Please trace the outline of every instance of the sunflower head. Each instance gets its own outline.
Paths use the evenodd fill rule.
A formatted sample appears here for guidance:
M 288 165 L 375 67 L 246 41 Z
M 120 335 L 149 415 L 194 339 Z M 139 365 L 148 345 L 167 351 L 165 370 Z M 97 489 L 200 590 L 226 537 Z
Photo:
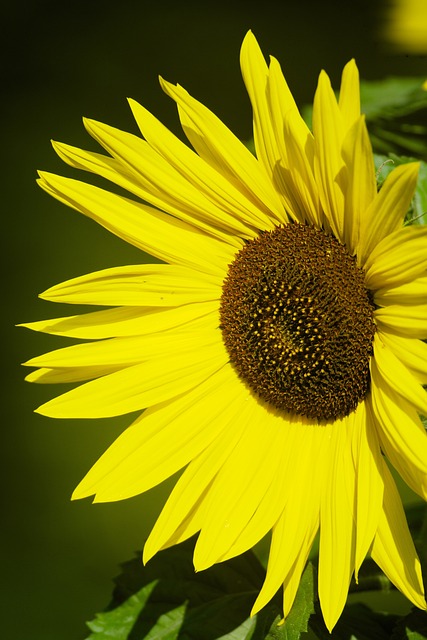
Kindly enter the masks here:
M 282 586 L 284 617 L 290 612 L 302 572 L 319 529 L 319 597 L 326 624 L 332 630 L 343 609 L 351 579 L 368 553 L 402 592 L 419 608 L 425 608 L 421 570 L 389 464 L 422 499 L 427 497 L 427 439 L 418 414 L 427 415 L 427 344 L 427 229 L 403 224 L 416 185 L 418 165 L 410 162 L 394 169 L 377 192 L 372 150 L 360 106 L 358 73 L 354 60 L 345 65 L 338 100 L 322 70 L 314 100 L 312 132 L 301 117 L 276 58 L 267 65 L 252 32 L 242 44 L 241 69 L 253 108 L 254 156 L 212 112 L 180 87 L 161 81 L 162 88 L 176 103 L 187 146 L 139 104 L 129 102 L 142 137 L 87 119 L 86 128 L 108 153 L 99 154 L 54 142 L 58 155 L 73 167 L 94 173 L 129 192 L 129 198 L 87 183 L 42 172 L 39 184 L 50 194 L 159 260 L 155 263 L 121 266 L 82 276 L 52 287 L 41 296 L 48 300 L 108 307 L 85 314 L 27 324 L 31 329 L 87 340 L 33 359 L 26 364 L 39 368 L 27 377 L 33 382 L 78 382 L 83 383 L 39 408 L 39 413 L 56 418 L 99 418 L 140 411 L 139 415 L 101 457 L 74 491 L 75 499 L 95 495 L 96 502 L 120 500 L 144 492 L 179 470 L 183 470 L 144 548 L 145 561 L 159 550 L 198 534 L 193 561 L 198 571 L 244 552 L 271 531 L 270 553 L 265 582 L 252 610 L 258 612 Z

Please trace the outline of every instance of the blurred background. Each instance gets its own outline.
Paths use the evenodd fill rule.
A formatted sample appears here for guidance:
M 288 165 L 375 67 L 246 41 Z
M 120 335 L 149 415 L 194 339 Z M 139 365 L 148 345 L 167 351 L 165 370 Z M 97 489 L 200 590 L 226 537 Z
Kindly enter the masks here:
M 311 102 L 320 69 L 325 67 L 337 89 L 342 66 L 355 56 L 363 79 L 377 79 L 390 75 L 427 75 L 426 50 L 406 48 L 396 49 L 386 29 L 391 3 L 368 0 L 339 1 L 297 0 L 168 2 L 94 0 L 2 2 L 1 73 L 2 100 L 0 104 L 4 158 L 2 174 L 3 228 L 3 351 L 4 355 L 1 465 L 4 493 L 1 551 L 3 556 L 2 637 L 8 640 L 78 640 L 88 635 L 84 623 L 107 605 L 119 564 L 141 548 L 172 483 L 168 483 L 143 496 L 120 503 L 91 506 L 90 501 L 70 503 L 70 494 L 85 472 L 132 418 L 128 417 L 99 421 L 56 421 L 33 414 L 33 409 L 57 393 L 59 388 L 26 384 L 20 363 L 39 353 L 68 344 L 66 340 L 45 336 L 13 327 L 16 323 L 76 313 L 77 309 L 38 301 L 37 294 L 57 282 L 95 270 L 145 260 L 140 253 L 47 196 L 35 185 L 36 169 L 74 175 L 55 155 L 48 140 L 53 139 L 96 150 L 96 145 L 85 132 L 80 119 L 84 115 L 136 133 L 126 101 L 128 95 L 140 101 L 177 134 L 179 129 L 174 106 L 158 87 L 157 74 L 182 85 L 219 115 L 242 140 L 251 138 L 251 113 L 239 70 L 239 48 L 246 30 L 252 28 L 265 54 L 274 54 L 279 60 L 299 105 Z

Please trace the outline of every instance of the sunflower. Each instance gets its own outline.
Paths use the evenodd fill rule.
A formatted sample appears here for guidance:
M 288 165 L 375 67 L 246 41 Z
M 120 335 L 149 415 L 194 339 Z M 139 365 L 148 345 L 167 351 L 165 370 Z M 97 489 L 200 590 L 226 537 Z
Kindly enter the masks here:
M 405 54 L 418 55 L 425 55 L 427 52 L 427 3 L 423 0 L 389 0 L 384 5 L 380 31 L 381 38 L 394 50 Z
M 426 609 L 420 566 L 389 464 L 419 496 L 427 497 L 427 439 L 419 414 L 427 415 L 427 344 L 427 228 L 403 224 L 417 181 L 418 163 L 407 163 L 392 170 L 378 193 L 372 150 L 360 106 L 358 70 L 353 60 L 344 67 L 338 101 L 325 72 L 321 72 L 314 100 L 312 133 L 303 121 L 275 58 L 267 66 L 254 36 L 249 31 L 241 48 L 241 71 L 252 104 L 256 156 L 250 152 L 215 115 L 182 88 L 161 80 L 162 89 L 177 103 L 180 121 L 193 150 L 177 138 L 143 107 L 131 100 L 130 105 L 143 138 L 85 119 L 85 127 L 110 155 L 94 153 L 54 142 L 55 150 L 70 166 L 97 174 L 133 194 L 130 199 L 79 181 L 42 172 L 39 183 L 48 193 L 159 260 L 155 263 L 110 268 L 48 288 L 42 299 L 73 304 L 106 305 L 107 309 L 25 325 L 37 331 L 89 340 L 27 361 L 38 369 L 27 377 L 32 382 L 84 382 L 40 407 L 37 412 L 55 418 L 101 418 L 143 410 L 91 469 L 73 493 L 74 499 L 94 495 L 97 502 L 121 500 L 142 493 L 183 469 L 144 547 L 145 563 L 158 551 L 199 533 L 193 555 L 197 571 L 245 552 L 271 531 L 271 544 L 265 581 L 251 611 L 256 614 L 283 585 L 283 616 L 289 614 L 310 549 L 320 527 L 318 587 L 325 625 L 332 630 L 343 609 L 351 581 L 368 552 L 392 582 L 418 607 Z

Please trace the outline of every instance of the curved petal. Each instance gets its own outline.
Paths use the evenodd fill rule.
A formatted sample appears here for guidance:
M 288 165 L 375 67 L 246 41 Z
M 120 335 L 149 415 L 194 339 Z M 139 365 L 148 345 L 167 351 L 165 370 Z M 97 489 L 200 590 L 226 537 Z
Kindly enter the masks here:
M 133 114 L 140 130 L 151 147 L 164 158 L 166 162 L 183 176 L 195 188 L 209 199 L 222 213 L 223 225 L 231 228 L 235 227 L 235 232 L 242 234 L 240 221 L 254 229 L 262 228 L 265 223 L 265 215 L 256 207 L 252 201 L 239 191 L 216 170 L 208 164 L 192 150 L 175 136 L 145 108 L 133 100 L 129 100 Z M 250 234 L 249 230 L 243 230 L 243 234 Z
M 97 222 L 122 239 L 160 259 L 170 263 L 196 268 L 206 273 L 224 273 L 227 264 L 232 261 L 237 248 L 241 248 L 243 241 L 229 237 L 222 232 L 218 232 L 223 241 L 218 241 L 195 228 L 147 205 L 137 203 L 94 186 L 78 181 L 40 171 L 40 186 L 57 199 Z
M 131 173 L 125 164 L 118 159 L 93 152 L 86 151 L 63 143 L 52 141 L 53 147 L 61 159 L 74 168 L 87 171 L 103 177 L 140 198 L 144 201 L 148 201 L 161 209 L 178 218 L 192 223 L 195 228 L 199 228 L 231 245 L 235 244 L 236 240 L 233 235 L 239 234 L 243 237 L 251 238 L 256 235 L 255 231 L 243 221 L 233 218 L 229 211 L 230 207 L 224 208 L 211 220 L 213 226 L 209 227 L 206 221 L 200 218 L 200 212 L 196 213 L 183 204 L 182 200 L 177 202 L 170 193 L 164 194 L 159 187 L 151 185 L 147 178 L 137 173 Z M 204 189 L 215 201 L 222 200 L 206 184 Z M 154 156 L 160 166 L 159 170 L 168 171 L 161 159 Z M 146 155 L 153 152 L 146 146 L 142 146 Z M 185 191 L 185 183 L 179 177 L 181 189 Z M 197 155 L 193 153 L 194 157 L 203 162 Z M 227 183 L 227 187 L 232 192 L 232 187 Z M 143 145 L 147 145 L 145 141 L 140 141 Z M 152 208 L 145 204 L 148 210 Z M 226 233 L 225 228 L 232 233 Z M 153 163 L 153 158 L 148 159 Z M 157 213 L 157 208 L 152 210 Z M 212 210 L 208 216 L 212 216 Z M 164 212 L 158 212 L 164 216 Z
M 204 518 L 200 517 L 201 503 L 203 502 L 203 512 L 206 511 L 207 494 L 211 489 L 213 481 L 218 472 L 237 446 L 246 429 L 246 424 L 251 415 L 253 405 L 247 389 L 236 376 L 230 365 L 226 365 L 220 372 L 226 381 L 230 392 L 228 401 L 222 416 L 223 430 L 203 451 L 193 458 L 179 479 L 167 501 L 154 526 L 144 547 L 144 562 L 148 561 L 176 535 L 182 535 L 181 526 L 198 511 L 199 516 L 197 530 L 201 529 Z
M 273 181 L 280 185 L 291 216 L 302 221 L 308 220 L 313 224 L 320 226 L 322 221 L 320 217 L 320 203 L 318 189 L 314 175 L 314 139 L 312 134 L 300 114 L 284 77 L 279 63 L 275 58 L 271 57 L 269 72 L 269 80 L 267 88 L 271 115 L 277 139 L 281 162 L 274 167 L 273 176 Z
M 116 416 L 142 409 L 173 398 L 195 387 L 221 368 L 228 360 L 228 355 L 218 337 L 210 344 L 206 344 L 197 351 L 182 353 L 167 354 L 154 360 L 131 366 L 80 386 L 50 401 L 38 408 L 37 412 L 50 417 L 61 418 L 96 418 Z
M 57 335 L 76 338 L 94 340 L 116 337 L 142 335 L 160 332 L 179 326 L 184 327 L 193 320 L 218 311 L 219 307 L 218 301 L 206 302 L 182 305 L 174 308 L 150 307 L 120 307 L 71 316 L 33 322 L 18 325 L 36 331 Z
M 427 227 L 413 225 L 408 227 L 403 227 L 386 237 L 376 245 L 368 257 L 364 266 L 366 274 L 365 279 L 366 285 L 369 289 L 374 290 L 402 285 L 414 279 L 424 275 L 427 268 Z
M 313 518 L 308 527 L 305 537 L 297 554 L 294 564 L 286 576 L 283 583 L 283 606 L 284 618 L 288 617 L 294 602 L 300 582 L 301 576 L 307 563 L 310 552 L 319 527 L 318 519 Z
M 427 495 L 427 436 L 417 413 L 410 404 L 397 395 L 388 385 L 379 373 L 375 360 L 371 362 L 371 376 L 372 380 L 370 401 L 380 443 L 383 451 L 401 476 L 414 491 L 426 499 Z
M 391 332 L 411 338 L 418 338 L 423 339 L 427 338 L 427 304 L 421 305 L 400 305 L 396 304 L 374 310 L 374 315 L 375 321 L 382 332 Z
M 268 174 L 272 177 L 276 166 L 280 160 L 280 154 L 276 139 L 276 129 L 273 125 L 267 98 L 267 90 L 269 71 L 263 55 L 254 35 L 250 30 L 243 39 L 240 55 L 240 62 L 242 75 L 253 109 L 253 122 L 254 140 L 257 157 L 264 166 Z
M 384 501 L 377 532 L 372 545 L 371 554 L 374 560 L 397 588 L 412 602 L 421 609 L 427 608 L 424 596 L 423 583 L 420 563 L 407 524 L 400 497 L 392 477 L 385 462 L 383 460 L 383 477 L 385 482 Z
M 238 444 L 218 472 L 207 500 L 204 522 L 194 552 L 194 563 L 196 570 L 202 570 L 217 562 L 229 550 L 264 499 L 281 461 L 281 451 L 280 447 L 283 443 L 283 432 L 278 420 L 263 420 L 265 411 L 256 399 L 251 397 L 247 400 L 252 404 L 252 413 L 245 430 Z M 263 537 L 260 529 L 258 541 Z
M 380 289 L 374 293 L 374 303 L 381 306 L 386 306 L 390 304 L 396 304 L 403 305 L 407 304 L 412 305 L 427 304 L 427 276 L 423 276 L 399 286 Z
M 161 79 L 161 86 L 166 93 L 177 102 L 182 126 L 186 135 L 198 154 L 216 169 L 238 188 L 242 189 L 257 205 L 264 213 L 264 229 L 273 228 L 273 217 L 279 222 L 283 221 L 283 209 L 278 195 L 272 186 L 263 168 L 252 154 L 212 112 L 199 102 L 190 96 L 182 87 L 173 85 Z
M 356 503 L 356 476 L 351 454 L 351 443 L 353 419 L 348 418 L 336 425 L 332 434 L 330 456 L 324 463 L 328 465 L 327 480 L 322 492 L 321 500 L 320 519 L 319 574 L 318 581 L 319 599 L 325 623 L 329 631 L 334 627 L 344 607 L 347 598 L 349 586 L 355 563 L 356 531 L 355 525 L 357 508 Z
M 321 227 L 323 220 L 320 203 L 319 192 L 314 175 L 312 152 L 313 142 L 311 133 L 307 133 L 306 138 L 301 141 L 298 134 L 300 116 L 289 113 L 285 121 L 283 140 L 281 146 L 284 163 L 276 168 L 275 176 L 282 175 L 282 180 L 286 185 L 285 193 L 299 222 L 308 222 L 317 227 Z
M 377 529 L 378 523 L 382 508 L 384 485 L 382 474 L 382 456 L 375 427 L 375 423 L 369 412 L 367 413 L 368 408 L 366 402 L 361 402 L 356 411 L 348 418 L 354 420 L 352 447 L 353 459 L 356 472 L 357 483 L 356 490 L 356 537 L 355 560 L 355 577 L 357 582 L 360 567 L 368 552 Z
M 265 408 L 262 420 L 262 425 L 265 421 L 272 422 L 277 422 L 282 442 L 277 444 L 280 455 L 280 462 L 263 499 L 260 503 L 254 514 L 228 551 L 221 557 L 221 561 L 231 558 L 244 552 L 255 544 L 275 526 L 293 490 L 293 486 L 289 481 L 293 474 L 293 469 L 295 453 L 299 449 L 301 436 L 300 421 L 294 417 L 287 417 L 279 413 L 275 414 Z
M 358 249 L 359 264 L 364 266 L 369 259 L 371 253 L 383 239 L 401 228 L 415 190 L 419 168 L 419 163 L 408 163 L 397 167 L 388 176 L 379 192 L 363 216 Z
M 338 107 L 337 102 L 328 77 L 323 70 L 320 75 L 313 105 L 313 131 L 315 143 L 315 160 L 314 165 L 316 181 L 318 186 L 321 203 L 333 232 L 340 241 L 344 243 L 344 193 L 338 181 L 338 176 L 344 168 L 344 162 L 341 155 L 341 148 L 344 135 L 344 130 L 341 112 Z
M 381 335 L 377 333 L 374 337 L 374 357 L 376 366 L 379 373 L 387 384 L 395 393 L 408 401 L 420 413 L 427 416 L 427 393 L 406 367 L 386 344 L 382 339 Z
M 346 193 L 344 208 L 344 235 L 346 244 L 351 254 L 355 254 L 359 243 L 360 230 L 364 214 L 375 197 L 376 191 L 375 171 L 372 148 L 367 130 L 364 115 L 356 120 L 344 139 L 342 150 L 342 156 L 348 169 Z
M 73 493 L 73 499 L 79 499 L 95 494 L 97 502 L 116 501 L 139 494 L 160 483 L 180 469 L 197 456 L 221 435 L 228 423 L 230 417 L 229 404 L 233 405 L 236 387 L 230 384 L 229 372 L 224 367 L 202 382 L 192 390 L 172 401 L 164 402 L 147 410 L 129 427 L 124 431 L 94 465 Z
M 164 307 L 179 306 L 191 303 L 219 300 L 221 296 L 221 279 L 210 276 L 189 268 L 165 264 L 143 264 L 110 268 L 68 280 L 52 287 L 40 294 L 41 298 L 51 301 L 64 303 L 117 306 L 142 306 Z
M 325 487 L 325 477 L 327 465 L 324 461 L 328 458 L 329 440 L 331 436 L 331 424 L 319 428 L 319 424 L 310 424 L 302 419 L 299 425 L 295 416 L 294 428 L 298 428 L 301 433 L 298 445 L 294 451 L 287 469 L 287 496 L 283 512 L 273 529 L 266 578 L 252 610 L 252 616 L 267 604 L 279 588 L 288 578 L 293 567 L 306 552 L 309 540 L 311 543 L 318 528 L 321 494 Z
M 427 344 L 418 339 L 404 337 L 387 332 L 381 332 L 381 339 L 395 355 L 411 372 L 418 382 L 424 385 L 427 384 Z
M 342 115 L 343 125 L 345 130 L 349 130 L 360 117 L 360 86 L 358 69 L 354 59 L 351 59 L 345 66 L 343 70 L 340 89 L 338 106 Z
M 117 371 L 123 368 L 121 365 L 101 365 L 97 366 L 75 367 L 57 368 L 41 368 L 28 374 L 24 379 L 28 382 L 43 384 L 57 384 L 81 382 L 88 381 Z
M 185 329 L 180 328 L 167 331 L 140 336 L 122 337 L 75 345 L 58 349 L 33 358 L 24 363 L 26 366 L 55 368 L 104 366 L 123 367 L 154 359 L 177 352 L 184 354 L 188 351 L 200 349 L 209 340 L 220 339 L 218 328 L 218 314 L 214 314 L 189 322 Z
M 183 164 L 180 172 L 145 141 L 138 137 L 105 124 L 85 118 L 84 123 L 87 130 L 112 156 L 119 160 L 128 173 L 134 176 L 142 189 L 143 199 L 162 210 L 175 215 L 179 218 L 212 235 L 221 238 L 226 234 L 252 237 L 256 234 L 237 216 L 230 214 L 224 206 L 220 206 L 198 188 L 189 179 L 193 174 L 189 175 L 190 167 L 185 173 Z
M 312 167 L 307 157 L 307 145 L 311 150 L 311 164 L 313 160 L 313 138 L 307 126 L 300 115 L 298 109 L 281 71 L 279 63 L 275 58 L 271 58 L 269 69 L 266 64 L 263 55 L 253 34 L 249 32 L 243 42 L 241 53 L 242 74 L 254 110 L 254 137 L 257 154 L 283 199 L 289 215 L 302 221 L 308 218 L 311 222 L 319 224 L 319 200 Z

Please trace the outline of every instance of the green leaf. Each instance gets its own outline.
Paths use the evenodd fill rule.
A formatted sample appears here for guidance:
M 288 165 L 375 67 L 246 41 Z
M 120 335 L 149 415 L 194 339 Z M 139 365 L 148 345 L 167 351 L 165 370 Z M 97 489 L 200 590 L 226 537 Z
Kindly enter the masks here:
M 320 640 L 390 640 L 390 634 L 398 618 L 395 616 L 373 612 L 369 607 L 361 603 L 356 603 L 351 605 L 346 606 L 343 613 L 333 631 L 329 633 L 324 624 L 320 611 L 310 619 L 310 627 Z
M 421 158 L 427 158 L 427 92 L 421 88 L 425 78 L 390 78 L 375 82 L 361 82 L 361 100 L 362 112 L 366 114 L 366 119 L 372 142 L 375 151 L 383 153 L 409 153 Z
M 189 541 L 160 553 L 144 567 L 139 557 L 123 565 L 123 572 L 117 579 L 112 601 L 107 611 L 96 616 L 95 620 L 88 623 L 91 634 L 88 640 L 297 640 L 307 629 L 309 617 L 313 611 L 314 587 L 314 571 L 312 565 L 308 565 L 303 575 L 292 611 L 285 623 L 281 624 L 281 609 L 282 603 L 280 595 L 255 616 L 251 618 L 250 611 L 265 578 L 265 572 L 253 553 L 249 552 L 199 573 L 194 572 L 192 561 L 193 543 Z
M 416 161 L 420 162 L 420 166 L 417 184 L 414 196 L 406 220 L 407 223 L 414 224 L 427 224 L 427 163 L 412 157 L 405 156 L 401 156 L 391 153 L 386 156 L 384 155 L 374 154 L 374 160 L 377 173 L 377 178 L 378 186 L 381 186 L 388 175 L 392 171 L 399 165 Z
M 414 609 L 411 613 L 400 620 L 394 629 L 390 640 L 427 640 L 427 612 Z
M 279 617 L 271 627 L 269 633 L 265 636 L 265 640 L 298 640 L 302 633 L 307 632 L 309 618 L 314 612 L 315 586 L 315 570 L 312 564 L 309 562 L 302 576 L 298 591 L 291 611 L 286 620 L 282 624 Z
M 366 120 L 374 152 L 384 154 L 395 153 L 399 155 L 406 153 L 427 160 L 427 91 L 421 88 L 426 78 L 417 78 L 393 77 L 378 81 L 361 81 L 360 85 L 361 93 L 361 110 L 366 116 Z M 312 105 L 304 107 L 301 114 L 311 128 L 312 119 Z
M 400 77 L 390 77 L 379 81 L 366 81 L 362 80 L 360 84 L 361 96 L 362 112 L 366 114 L 367 120 L 386 119 L 394 119 L 427 108 L 427 92 L 421 88 L 426 78 Z

